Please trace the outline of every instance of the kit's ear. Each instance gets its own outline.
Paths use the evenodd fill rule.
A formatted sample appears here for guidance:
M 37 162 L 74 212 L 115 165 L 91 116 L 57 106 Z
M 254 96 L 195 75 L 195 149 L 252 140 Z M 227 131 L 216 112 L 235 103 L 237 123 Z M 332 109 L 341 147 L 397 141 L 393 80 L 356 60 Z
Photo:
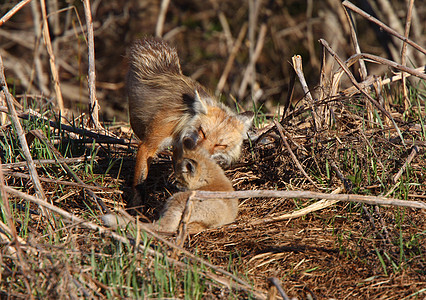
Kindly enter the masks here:
M 184 158 L 180 166 L 180 171 L 188 176 L 194 176 L 197 168 L 198 164 L 195 160 L 187 158 Z

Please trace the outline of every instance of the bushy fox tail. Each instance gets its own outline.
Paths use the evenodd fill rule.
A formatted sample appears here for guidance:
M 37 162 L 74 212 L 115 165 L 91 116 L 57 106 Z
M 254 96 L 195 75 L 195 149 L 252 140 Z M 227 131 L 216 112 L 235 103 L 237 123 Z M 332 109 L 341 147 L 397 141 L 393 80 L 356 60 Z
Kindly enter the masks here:
M 162 40 L 153 38 L 146 38 L 136 42 L 132 45 L 128 54 L 130 66 L 140 78 L 146 79 L 153 78 L 159 75 L 169 74 L 172 75 L 182 75 L 182 73 L 178 55 L 176 49 L 170 46 Z

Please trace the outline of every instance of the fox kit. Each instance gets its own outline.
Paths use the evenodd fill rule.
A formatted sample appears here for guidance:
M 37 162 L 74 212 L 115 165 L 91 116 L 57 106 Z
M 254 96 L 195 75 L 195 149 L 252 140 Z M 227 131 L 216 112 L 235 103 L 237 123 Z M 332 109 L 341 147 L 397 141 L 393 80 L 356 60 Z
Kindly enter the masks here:
M 151 225 L 153 229 L 165 232 L 173 232 L 177 230 L 184 211 L 187 200 L 193 190 L 216 191 L 233 191 L 232 183 L 225 175 L 223 170 L 216 163 L 201 147 L 195 150 L 186 150 L 180 153 L 178 157 L 175 157 L 175 168 L 176 178 L 181 184 L 189 189 L 189 191 L 179 192 L 171 196 L 168 201 L 159 220 Z M 202 201 L 194 201 L 189 219 L 187 228 L 189 233 L 195 233 L 210 228 L 218 227 L 235 221 L 238 210 L 238 199 L 209 199 Z M 130 222 L 133 222 L 131 218 L 121 217 L 111 214 L 102 217 L 105 224 L 111 227 L 124 226 Z
M 247 131 L 252 124 L 253 114 L 249 113 L 235 114 L 227 107 L 215 101 L 200 84 L 190 78 L 183 75 L 176 50 L 161 40 L 152 38 L 146 38 L 134 43 L 129 52 L 129 69 L 127 74 L 126 83 L 131 127 L 140 140 L 137 153 L 133 185 L 135 187 L 146 179 L 150 162 L 158 152 L 168 146 L 173 145 L 175 149 L 184 147 L 192 149 L 200 146 L 206 150 L 209 155 L 223 166 L 228 166 L 240 155 L 242 143 Z

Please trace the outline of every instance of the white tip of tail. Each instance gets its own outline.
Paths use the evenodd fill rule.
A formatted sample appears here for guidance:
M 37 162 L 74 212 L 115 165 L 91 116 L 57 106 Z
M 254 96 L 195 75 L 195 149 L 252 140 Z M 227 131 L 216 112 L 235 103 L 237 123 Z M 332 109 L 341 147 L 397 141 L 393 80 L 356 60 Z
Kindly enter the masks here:
M 127 223 L 133 221 L 123 217 L 116 214 L 106 214 L 101 216 L 101 219 L 104 225 L 113 229 L 117 229 L 119 227 L 124 228 L 129 224 Z

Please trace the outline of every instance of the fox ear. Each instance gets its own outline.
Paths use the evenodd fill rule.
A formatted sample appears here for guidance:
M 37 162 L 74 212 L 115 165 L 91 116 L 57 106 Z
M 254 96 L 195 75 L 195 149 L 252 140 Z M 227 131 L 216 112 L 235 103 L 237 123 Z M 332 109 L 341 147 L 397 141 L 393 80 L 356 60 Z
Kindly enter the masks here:
M 187 107 L 189 112 L 193 115 L 203 114 L 207 114 L 207 102 L 210 99 L 205 97 L 209 95 L 200 95 L 199 91 L 195 88 L 194 93 L 195 94 L 190 94 L 186 93 L 182 95 L 182 99 L 184 103 Z M 205 92 L 202 94 L 206 94 Z
M 244 124 L 244 135 L 252 125 L 253 120 L 254 116 L 254 113 L 250 111 L 248 111 L 241 113 L 237 114 L 237 118 Z
M 198 163 L 194 160 L 188 158 L 184 158 L 181 166 L 182 170 L 181 169 L 182 173 L 185 173 L 189 175 L 190 176 L 194 176 Z
M 193 91 L 195 95 L 194 98 L 193 107 L 196 114 L 198 113 L 203 114 L 207 114 L 208 109 L 207 108 L 207 104 L 205 100 L 201 97 L 197 89 Z

